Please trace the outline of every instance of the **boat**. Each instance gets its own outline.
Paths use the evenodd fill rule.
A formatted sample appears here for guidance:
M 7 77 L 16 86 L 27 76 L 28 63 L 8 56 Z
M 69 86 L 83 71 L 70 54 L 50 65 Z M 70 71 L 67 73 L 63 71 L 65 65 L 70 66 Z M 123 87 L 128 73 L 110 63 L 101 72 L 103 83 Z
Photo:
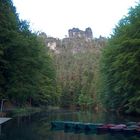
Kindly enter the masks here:
M 132 125 L 128 125 L 127 127 L 122 130 L 125 132 L 137 132 L 135 131 L 140 129 L 140 126 L 137 125 L 132 123 Z
M 125 128 L 128 126 L 125 124 L 118 124 L 115 126 Z
M 137 128 L 136 130 L 136 134 L 139 134 L 140 136 L 140 128 Z
M 137 122 L 127 122 L 126 125 L 128 126 L 133 125 L 137 125 Z
M 98 131 L 109 131 L 110 128 L 115 126 L 115 124 L 106 124 L 97 128 Z
M 85 130 L 93 130 L 98 128 L 99 127 L 103 126 L 105 124 L 99 123 L 86 123 L 85 126 Z
M 131 128 L 127 127 L 128 128 L 125 128 L 122 130 L 123 132 L 129 134 L 137 132 L 136 131 L 136 129 L 135 128 Z
M 140 122 L 137 122 L 137 125 L 140 126 Z
M 112 127 L 108 130 L 110 130 L 110 132 L 122 132 L 123 128 L 116 127 Z
M 129 128 L 133 128 L 137 129 L 140 128 L 140 126 L 136 125 L 131 125 L 127 127 Z
M 79 122 L 68 121 L 68 122 L 63 123 L 66 125 L 64 125 L 65 129 L 75 129 L 77 124 L 81 123 Z
M 65 125 L 64 121 L 53 121 L 52 120 L 51 125 L 53 129 L 56 128 L 60 129 L 64 129 L 65 126 L 64 123 Z
M 112 132 L 121 132 L 124 128 L 128 127 L 124 124 L 120 124 L 116 125 L 112 127 L 111 127 L 108 129 Z
M 85 130 L 85 123 L 80 122 L 76 123 L 75 128 L 75 129 L 80 130 Z

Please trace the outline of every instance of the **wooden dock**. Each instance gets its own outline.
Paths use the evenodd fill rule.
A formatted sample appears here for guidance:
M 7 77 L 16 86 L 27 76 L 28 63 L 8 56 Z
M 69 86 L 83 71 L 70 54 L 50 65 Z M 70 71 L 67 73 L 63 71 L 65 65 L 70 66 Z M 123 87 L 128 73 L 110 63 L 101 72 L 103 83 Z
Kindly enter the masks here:
M 10 120 L 11 119 L 13 118 L 1 117 L 0 118 L 0 125 Z

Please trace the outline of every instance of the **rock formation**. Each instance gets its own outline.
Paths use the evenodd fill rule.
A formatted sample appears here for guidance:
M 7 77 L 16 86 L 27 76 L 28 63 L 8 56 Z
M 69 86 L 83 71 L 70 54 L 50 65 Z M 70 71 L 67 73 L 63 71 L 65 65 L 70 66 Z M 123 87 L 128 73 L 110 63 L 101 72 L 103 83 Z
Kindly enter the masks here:
M 83 31 L 78 28 L 69 29 L 68 34 L 69 34 L 69 38 L 80 38 L 91 39 L 89 40 L 93 39 L 93 36 L 92 31 L 90 27 L 89 27 L 84 30 L 86 31 Z

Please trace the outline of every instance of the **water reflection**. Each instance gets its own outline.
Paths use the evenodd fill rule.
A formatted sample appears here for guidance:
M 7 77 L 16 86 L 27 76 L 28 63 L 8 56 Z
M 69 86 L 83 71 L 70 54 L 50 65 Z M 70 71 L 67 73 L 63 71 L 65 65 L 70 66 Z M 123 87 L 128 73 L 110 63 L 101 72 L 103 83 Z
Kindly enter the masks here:
M 86 112 L 78 111 L 80 112 L 62 111 L 60 112 L 42 113 L 33 115 L 33 116 L 24 117 L 20 117 L 13 119 L 5 124 L 2 125 L 2 132 L 0 138 L 0 140 L 138 140 L 140 139 L 140 135 L 133 134 L 113 133 L 98 133 L 94 131 L 88 131 L 58 130 L 52 130 L 50 125 L 50 121 L 56 120 L 60 120 L 90 122 L 100 122 L 104 123 L 106 122 L 119 123 L 131 121 L 140 121 L 139 118 L 135 118 L 129 117 L 118 116 L 115 114 L 102 113 Z

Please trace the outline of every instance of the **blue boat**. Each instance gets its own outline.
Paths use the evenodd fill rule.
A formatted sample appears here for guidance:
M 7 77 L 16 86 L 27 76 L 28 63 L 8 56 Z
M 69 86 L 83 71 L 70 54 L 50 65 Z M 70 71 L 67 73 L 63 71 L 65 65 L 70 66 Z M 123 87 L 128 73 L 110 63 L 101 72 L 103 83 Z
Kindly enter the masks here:
M 137 122 L 127 122 L 126 125 L 128 126 L 133 125 L 137 125 Z
M 77 122 L 75 126 L 75 129 L 84 130 L 85 130 L 85 123 Z
M 64 123 L 65 130 L 66 129 L 75 129 L 77 124 L 81 123 L 80 122 L 76 122 L 68 121 Z
M 136 129 L 135 128 L 131 128 L 127 127 L 128 128 L 124 128 L 123 131 L 123 132 L 129 134 L 137 132 L 136 131 Z
M 52 121 L 51 124 L 52 128 L 56 128 L 61 129 L 59 128 L 64 129 L 65 125 L 64 121 Z
M 99 127 L 103 126 L 103 124 L 101 123 L 86 123 L 85 126 L 85 130 L 93 130 L 98 128 Z
M 136 125 L 132 125 L 128 126 L 128 128 L 132 128 L 136 129 L 140 128 L 140 126 Z

